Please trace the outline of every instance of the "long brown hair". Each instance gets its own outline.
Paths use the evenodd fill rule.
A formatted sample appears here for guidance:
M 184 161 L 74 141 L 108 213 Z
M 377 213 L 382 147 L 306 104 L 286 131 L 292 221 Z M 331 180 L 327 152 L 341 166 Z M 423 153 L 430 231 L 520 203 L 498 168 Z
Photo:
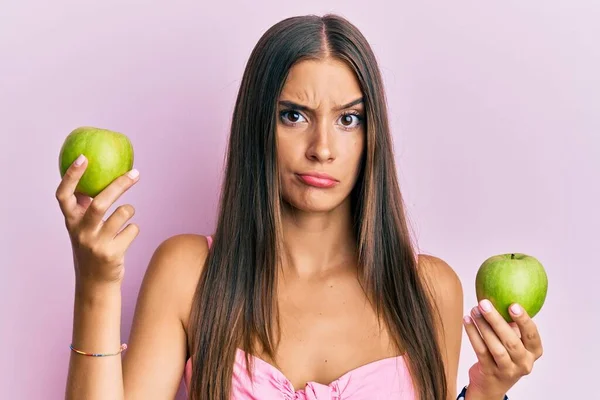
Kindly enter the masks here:
M 366 110 L 366 144 L 361 171 L 351 195 L 355 233 L 357 240 L 360 273 L 367 294 L 398 348 L 403 349 L 420 399 L 445 399 L 447 391 L 444 369 L 436 334 L 435 311 L 426 288 L 418 273 L 397 179 L 382 78 L 373 51 L 359 30 L 344 18 L 335 15 L 286 18 L 272 27 L 262 36 L 251 54 L 243 76 L 233 115 L 217 226 L 212 247 L 207 258 L 194 299 L 189 323 L 193 368 L 190 389 L 190 400 L 229 400 L 233 368 L 237 348 L 243 348 L 246 352 L 249 372 L 252 360 L 247 357 L 259 347 L 263 353 L 274 359 L 278 323 L 276 299 L 276 280 L 281 244 L 281 202 L 276 155 L 276 105 L 290 68 L 301 60 L 334 57 L 347 63 L 357 76 L 363 93 Z

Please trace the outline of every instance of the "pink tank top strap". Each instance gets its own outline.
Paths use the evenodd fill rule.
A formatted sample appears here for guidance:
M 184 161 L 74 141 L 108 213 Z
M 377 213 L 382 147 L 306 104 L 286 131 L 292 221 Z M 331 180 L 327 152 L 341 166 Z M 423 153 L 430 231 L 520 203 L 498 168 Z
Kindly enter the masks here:
M 213 240 L 211 235 L 210 235 L 206 236 L 206 237 L 208 244 L 209 249 L 210 249 L 212 244 Z

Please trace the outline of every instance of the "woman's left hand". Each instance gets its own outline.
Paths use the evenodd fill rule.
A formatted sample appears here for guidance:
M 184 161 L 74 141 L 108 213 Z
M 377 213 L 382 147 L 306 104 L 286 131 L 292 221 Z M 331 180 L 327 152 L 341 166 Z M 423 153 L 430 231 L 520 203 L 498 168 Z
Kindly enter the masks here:
M 507 323 L 489 301 L 484 299 L 475 307 L 471 311 L 471 316 L 466 316 L 464 320 L 465 330 L 479 361 L 469 369 L 470 383 L 467 391 L 468 395 L 476 395 L 486 399 L 503 399 L 505 393 L 522 377 L 531 373 L 534 363 L 542 354 L 542 342 L 536 325 L 523 308 L 515 303 L 508 309 L 514 323 Z M 477 396 L 469 396 L 466 398 L 477 398 Z

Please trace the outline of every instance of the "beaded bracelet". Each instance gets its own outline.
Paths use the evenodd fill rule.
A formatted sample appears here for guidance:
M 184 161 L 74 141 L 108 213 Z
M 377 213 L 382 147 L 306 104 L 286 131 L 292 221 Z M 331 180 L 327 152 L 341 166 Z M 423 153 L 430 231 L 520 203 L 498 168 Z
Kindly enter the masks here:
M 88 353 L 74 348 L 72 344 L 70 345 L 70 349 L 78 354 L 86 356 L 97 357 L 115 356 L 120 354 L 127 349 L 127 344 L 123 343 L 120 347 L 119 351 L 115 353 L 110 354 L 94 353 Z
M 465 400 L 467 391 L 467 386 L 465 386 L 460 393 L 457 398 L 457 400 Z M 506 394 L 504 397 L 504 400 L 509 400 L 508 396 Z

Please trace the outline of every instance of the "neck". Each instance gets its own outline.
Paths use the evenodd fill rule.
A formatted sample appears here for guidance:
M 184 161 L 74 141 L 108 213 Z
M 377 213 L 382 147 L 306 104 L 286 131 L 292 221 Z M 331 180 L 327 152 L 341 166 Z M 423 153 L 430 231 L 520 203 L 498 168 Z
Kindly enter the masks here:
M 284 203 L 282 218 L 284 239 L 283 248 L 284 252 L 282 260 L 283 273 L 309 278 L 329 272 L 333 269 L 344 268 L 355 268 L 357 255 L 356 244 L 356 239 L 352 228 L 353 222 L 350 206 L 349 199 L 333 210 L 325 212 L 306 212 L 296 209 Z

